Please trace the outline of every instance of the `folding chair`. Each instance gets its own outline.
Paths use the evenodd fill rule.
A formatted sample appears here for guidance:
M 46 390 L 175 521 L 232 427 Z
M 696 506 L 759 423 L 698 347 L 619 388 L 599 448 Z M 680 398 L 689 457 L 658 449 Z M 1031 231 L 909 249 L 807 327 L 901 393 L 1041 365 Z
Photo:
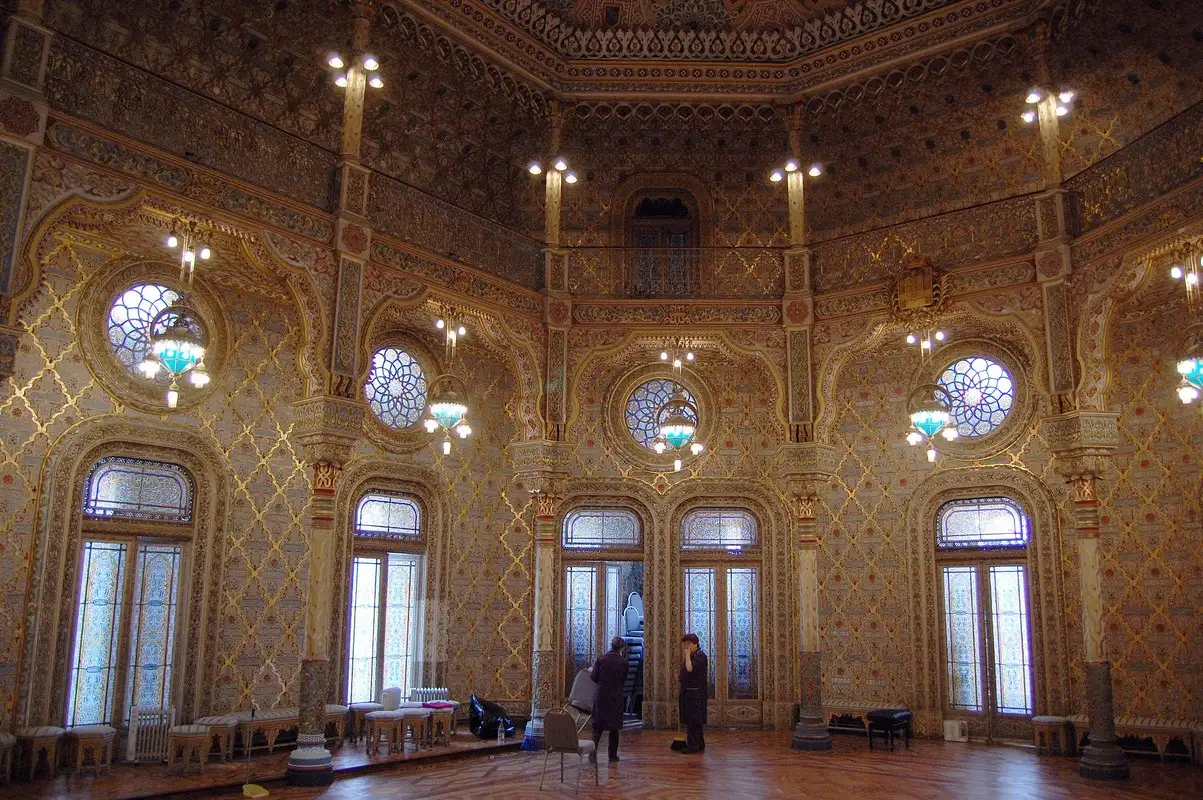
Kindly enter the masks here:
M 570 715 L 576 725 L 578 734 L 584 729 L 591 717 L 592 705 L 598 685 L 592 678 L 588 669 L 579 671 L 574 679 L 569 696 L 568 702 L 561 710 Z
M 579 783 L 580 773 L 583 769 L 586 755 L 596 754 L 596 744 L 590 739 L 579 739 L 575 730 L 573 717 L 565 711 L 549 711 L 544 716 L 544 732 L 546 752 L 540 784 L 540 791 L 542 791 L 548 758 L 553 751 L 561 754 L 560 777 L 562 783 L 564 766 L 563 757 L 565 753 L 577 754 L 580 760 L 576 777 L 574 792 L 579 791 Z M 594 764 L 595 786 L 599 785 L 598 776 L 598 767 Z

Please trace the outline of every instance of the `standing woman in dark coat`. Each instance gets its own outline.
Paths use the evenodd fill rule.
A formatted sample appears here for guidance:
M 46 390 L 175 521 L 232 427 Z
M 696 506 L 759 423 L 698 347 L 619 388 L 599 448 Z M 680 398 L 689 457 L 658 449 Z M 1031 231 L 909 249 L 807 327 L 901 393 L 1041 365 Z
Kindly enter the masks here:
M 622 727 L 625 701 L 623 692 L 629 665 L 625 653 L 626 645 L 622 638 L 617 636 L 612 639 L 610 651 L 596 661 L 591 671 L 592 678 L 598 685 L 594 698 L 592 714 L 593 738 L 596 753 L 603 731 L 608 731 L 608 757 L 611 762 L 618 762 L 619 731 Z
M 708 658 L 700 648 L 699 640 L 696 634 L 688 633 L 682 639 L 683 666 L 680 671 L 680 685 L 679 706 L 681 722 L 686 726 L 686 748 L 680 752 L 689 753 L 698 753 L 704 751 L 704 726 L 706 722 L 708 690 Z

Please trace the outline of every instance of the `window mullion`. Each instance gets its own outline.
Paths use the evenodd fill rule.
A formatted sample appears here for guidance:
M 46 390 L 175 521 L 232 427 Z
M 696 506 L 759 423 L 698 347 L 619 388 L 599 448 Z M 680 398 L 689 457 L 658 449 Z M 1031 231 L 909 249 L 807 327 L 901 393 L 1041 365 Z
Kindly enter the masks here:
M 130 663 L 133 659 L 132 622 L 133 599 L 135 591 L 136 568 L 141 540 L 134 538 L 127 546 L 124 568 L 122 606 L 115 643 L 117 648 L 116 671 L 114 691 L 113 717 L 110 724 L 115 721 L 126 721 L 126 705 L 130 699 L 125 697 Z M 120 723 L 115 727 L 122 727 Z
M 376 698 L 382 698 L 382 693 L 384 689 L 384 673 L 385 639 L 387 628 L 388 569 L 388 553 L 380 553 L 378 573 L 379 577 L 379 594 L 377 602 L 377 622 L 375 677 Z
M 983 658 L 980 672 L 983 680 L 983 709 L 988 717 L 988 735 L 992 734 L 993 728 L 992 720 L 998 712 L 998 701 L 995 682 L 996 678 L 996 656 L 994 630 L 992 622 L 993 604 L 992 589 L 987 562 L 979 561 L 975 566 L 979 600 L 979 620 L 982 636 Z

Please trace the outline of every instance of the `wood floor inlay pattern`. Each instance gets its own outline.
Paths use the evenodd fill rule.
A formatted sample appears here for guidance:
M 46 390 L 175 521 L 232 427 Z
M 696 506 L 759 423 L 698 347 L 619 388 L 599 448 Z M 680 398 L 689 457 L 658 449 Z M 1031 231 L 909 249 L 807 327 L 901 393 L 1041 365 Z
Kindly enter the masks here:
M 719 798 L 735 800 L 762 798 L 913 798 L 917 800 L 1139 800 L 1198 800 L 1203 797 L 1203 770 L 1189 765 L 1133 760 L 1131 781 L 1121 784 L 1100 783 L 1077 776 L 1077 759 L 1038 757 L 1028 748 L 915 740 L 910 750 L 869 751 L 863 738 L 838 736 L 832 753 L 811 754 L 790 750 L 788 732 L 707 732 L 708 751 L 697 757 L 669 751 L 670 732 L 644 731 L 624 734 L 620 764 L 609 765 L 602 756 L 597 789 L 589 764 L 581 774 L 579 798 L 684 798 Z M 542 754 L 502 753 L 428 765 L 408 764 L 341 779 L 328 789 L 298 789 L 279 783 L 266 784 L 273 800 L 411 798 L 571 798 L 577 758 L 565 757 L 565 785 L 559 782 L 558 756 L 549 762 L 545 792 L 538 791 Z M 194 793 L 189 797 L 232 798 L 241 796 L 238 788 Z

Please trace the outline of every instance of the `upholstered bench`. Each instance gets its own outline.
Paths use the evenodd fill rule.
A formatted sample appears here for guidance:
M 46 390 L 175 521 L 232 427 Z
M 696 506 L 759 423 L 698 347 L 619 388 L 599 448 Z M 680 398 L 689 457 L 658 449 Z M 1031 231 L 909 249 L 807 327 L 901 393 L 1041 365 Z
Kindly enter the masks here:
M 229 715 L 237 718 L 239 725 L 239 735 L 243 748 L 243 754 L 254 749 L 253 738 L 260 733 L 264 736 L 269 753 L 273 751 L 280 733 L 290 730 L 297 730 L 299 723 L 298 708 L 278 708 L 254 712 L 253 719 L 251 711 L 240 711 Z
M 348 706 L 336 704 L 327 704 L 325 708 L 326 709 L 324 734 L 326 734 L 327 740 L 336 740 L 341 744 L 346 736 L 346 719 L 348 710 Z M 334 731 L 334 736 L 329 736 L 329 730 L 333 725 Z
M 210 728 L 206 725 L 195 724 L 191 725 L 177 725 L 168 729 L 167 744 L 167 772 L 183 771 L 193 764 L 197 766 L 198 772 L 203 770 L 211 745 Z M 177 752 L 180 765 L 176 768 Z
M 875 730 L 880 731 L 887 740 L 888 747 L 891 752 L 894 748 L 893 740 L 895 731 L 903 731 L 905 745 L 908 749 L 911 735 L 912 713 L 909 709 L 895 708 L 869 710 L 866 715 L 866 727 L 869 749 L 872 750 L 873 734 Z
M 1151 740 L 1159 757 L 1164 760 L 1167 755 L 1171 757 L 1189 758 L 1192 762 L 1199 763 L 1200 759 L 1199 747 L 1192 743 L 1195 738 L 1195 730 L 1199 725 L 1198 720 L 1174 719 L 1165 719 L 1146 717 L 1116 717 L 1114 724 L 1117 738 L 1121 740 L 1118 744 L 1126 751 L 1138 753 L 1149 751 L 1125 747 L 1124 739 L 1135 740 Z M 1089 735 L 1089 719 L 1084 715 L 1073 715 L 1068 718 L 1073 727 L 1076 744 Z M 1187 753 L 1178 754 L 1171 752 L 1167 753 L 1168 745 L 1175 740 L 1180 741 Z
M 16 737 L 9 733 L 0 731 L 0 785 L 9 785 L 12 766 L 12 756 L 16 741 Z
M 351 703 L 349 707 L 351 712 L 352 720 L 351 740 L 353 745 L 357 745 L 363 737 L 365 733 L 365 723 L 364 716 L 370 712 L 383 710 L 383 706 L 381 703 L 369 702 Z
M 65 737 L 71 748 L 71 775 L 78 775 L 85 766 L 90 767 L 97 776 L 110 769 L 117 730 L 109 725 L 98 724 L 75 727 L 67 730 Z
M 203 717 L 195 720 L 193 724 L 208 727 L 210 736 L 210 747 L 216 745 L 220 758 L 224 762 L 230 759 L 233 755 L 234 740 L 240 723 L 239 719 L 231 715 L 216 715 Z
M 44 751 L 46 755 L 48 772 L 52 778 L 57 774 L 58 752 L 59 741 L 65 733 L 65 729 L 57 726 L 36 726 L 19 729 L 16 734 L 19 769 L 26 769 L 27 780 L 32 780 Z
M 1039 715 L 1032 718 L 1034 740 L 1037 754 L 1059 755 L 1072 756 L 1076 754 L 1076 747 L 1072 727 L 1068 718 L 1059 716 Z
M 365 750 L 366 755 L 373 756 L 377 755 L 381 744 L 386 743 L 386 753 L 392 753 L 401 750 L 401 745 L 403 741 L 402 728 L 404 721 L 403 712 L 399 710 L 393 711 L 375 710 L 366 713 L 363 718 L 366 731 L 367 744 Z

